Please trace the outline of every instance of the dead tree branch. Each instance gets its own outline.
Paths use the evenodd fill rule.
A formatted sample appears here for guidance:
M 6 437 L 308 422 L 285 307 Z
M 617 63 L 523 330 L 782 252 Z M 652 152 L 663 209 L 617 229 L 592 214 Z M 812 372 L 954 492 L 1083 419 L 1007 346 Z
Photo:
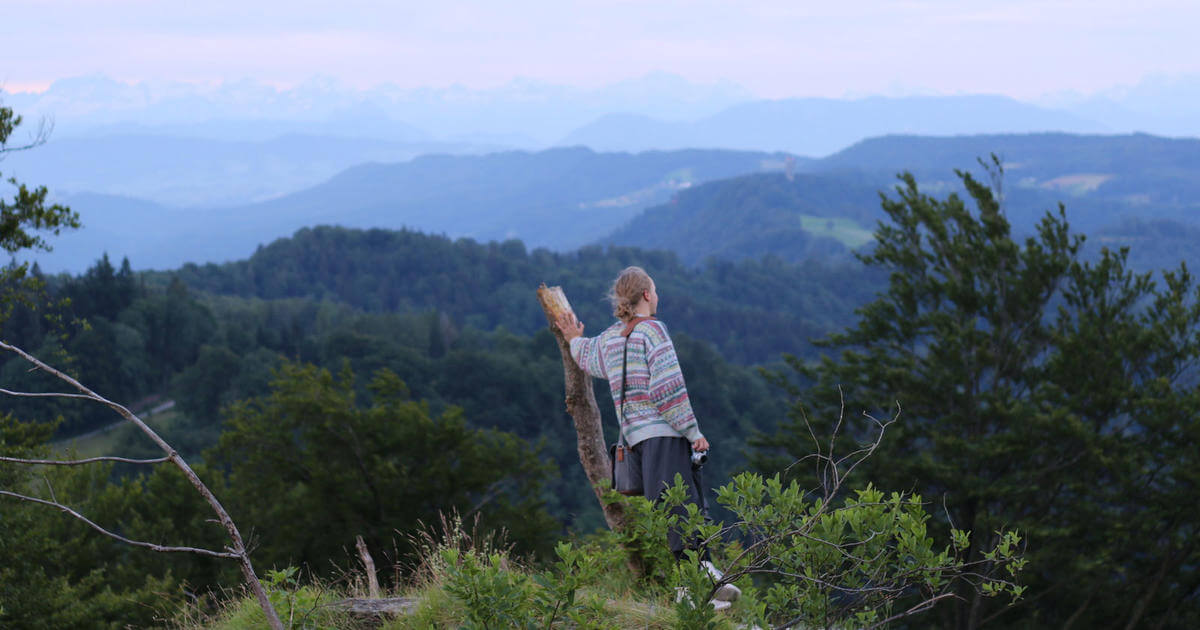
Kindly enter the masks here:
M 887 618 L 869 627 L 864 630 L 873 630 L 908 616 L 911 616 L 930 609 L 939 601 L 944 599 L 957 597 L 952 593 L 943 593 L 927 599 L 917 604 L 902 612 Z
M 106 461 L 110 462 L 146 465 L 161 463 L 170 461 L 170 457 L 165 457 L 153 459 L 134 459 L 110 456 L 102 456 L 76 460 L 59 460 L 25 459 L 0 456 L 0 462 L 29 465 L 41 465 L 74 466 Z
M 886 529 L 864 529 L 847 538 L 826 538 L 827 523 L 849 522 L 854 510 L 896 506 L 898 499 L 854 501 L 835 508 L 845 483 L 860 465 L 876 453 L 889 427 L 899 419 L 901 410 L 898 402 L 894 416 L 882 421 L 864 412 L 870 432 L 865 442 L 857 443 L 845 454 L 836 451 L 847 424 L 843 417 L 845 401 L 827 439 L 820 439 L 803 408 L 799 413 L 817 451 L 792 463 L 788 468 L 812 460 L 816 486 L 802 491 L 811 501 L 800 514 L 774 513 L 764 520 L 743 513 L 735 524 L 720 528 L 709 540 L 724 538 L 739 530 L 749 537 L 722 577 L 714 581 L 707 597 L 711 598 L 725 585 L 749 575 L 766 575 L 808 585 L 839 597 L 831 610 L 834 619 L 863 604 L 888 612 L 901 597 L 916 596 L 918 603 L 870 627 L 877 628 L 927 610 L 946 599 L 957 597 L 951 586 L 964 581 L 979 590 L 986 581 L 992 589 L 1017 588 L 1015 583 L 992 574 L 996 567 L 992 560 L 967 562 L 952 554 L 938 562 L 901 568 L 888 557 L 896 552 L 896 545 L 883 537 L 892 536 Z M 827 548 L 833 555 L 815 566 L 779 550 L 804 544 Z M 790 628 L 809 619 L 804 615 L 784 622 L 776 628 Z M 937 577 L 942 586 L 933 587 L 930 577 Z
M 43 117 L 39 119 L 37 130 L 30 135 L 30 139 L 25 145 L 9 146 L 0 142 L 0 160 L 2 160 L 6 154 L 16 152 L 28 150 L 39 146 L 46 143 L 52 133 L 54 126 L 54 120 L 50 117 Z M 14 121 L 13 127 L 21 121 L 19 116 Z
M 17 354 L 38 369 L 53 376 L 75 389 L 78 394 L 33 394 L 1 390 L 6 394 L 20 396 L 80 398 L 90 400 L 107 406 L 134 425 L 167 455 L 160 461 L 173 463 L 209 505 L 228 535 L 232 544 L 227 549 L 226 554 L 217 556 L 238 560 L 245 581 L 256 597 L 273 630 L 283 630 L 283 625 L 272 605 L 266 592 L 254 570 L 240 532 L 228 513 L 215 496 L 178 452 L 135 414 L 124 406 L 109 400 L 91 390 L 72 377 L 56 369 L 21 349 L 0 340 L 0 348 Z M 3 495 L 44 504 L 66 512 L 82 520 L 103 533 L 131 545 L 161 550 L 181 550 L 184 548 L 171 548 L 125 539 L 105 530 L 76 512 L 56 502 L 49 502 L 5 491 Z M 65 462 L 59 465 L 78 465 L 73 462 Z M 201 549 L 192 552 L 206 554 Z M 137 463 L 151 463 L 147 459 Z M 206 552 L 211 555 L 221 552 Z M 93 458 L 97 462 L 103 459 Z
M 23 501 L 49 506 L 59 510 L 81 521 L 93 529 L 104 535 L 129 545 L 145 548 L 159 552 L 186 552 L 215 557 L 237 559 L 237 555 L 230 552 L 219 552 L 201 548 L 162 545 L 129 539 L 104 528 L 69 507 L 55 501 L 49 501 L 0 489 L 0 496 L 7 496 Z
M 96 399 L 88 395 L 64 393 L 48 392 L 24 392 L 16 391 L 0 388 L 0 394 L 10 395 L 16 397 L 49 398 L 62 398 L 71 399 L 94 400 Z

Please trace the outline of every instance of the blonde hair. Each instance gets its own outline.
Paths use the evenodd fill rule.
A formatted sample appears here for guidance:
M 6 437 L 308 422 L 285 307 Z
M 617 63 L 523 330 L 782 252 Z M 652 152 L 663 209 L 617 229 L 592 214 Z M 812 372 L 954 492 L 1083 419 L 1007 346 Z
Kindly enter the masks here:
M 635 308 L 643 296 L 643 292 L 651 290 L 652 280 L 645 270 L 637 266 L 630 266 L 620 272 L 608 293 L 608 297 L 612 305 L 614 315 L 622 321 L 628 321 L 635 317 Z

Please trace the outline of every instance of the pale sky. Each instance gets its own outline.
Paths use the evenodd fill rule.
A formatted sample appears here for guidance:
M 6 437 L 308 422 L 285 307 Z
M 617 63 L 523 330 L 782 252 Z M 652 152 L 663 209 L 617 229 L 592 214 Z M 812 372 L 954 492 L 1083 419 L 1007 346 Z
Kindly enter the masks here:
M 851 2 L 794 0 L 784 2 L 507 0 L 502 2 L 302 0 L 5 0 L 0 32 L 0 85 L 12 92 L 44 89 L 55 79 L 100 74 L 128 82 L 168 80 L 211 83 L 248 78 L 286 88 L 320 74 L 362 89 L 388 82 L 404 88 L 458 84 L 473 88 L 497 87 L 519 77 L 590 88 L 662 70 L 696 82 L 734 81 L 763 98 L 906 93 L 994 93 L 1027 100 L 1062 91 L 1089 93 L 1138 82 L 1147 76 L 1200 75 L 1200 2 L 1179 0 L 1003 1 L 932 0 Z

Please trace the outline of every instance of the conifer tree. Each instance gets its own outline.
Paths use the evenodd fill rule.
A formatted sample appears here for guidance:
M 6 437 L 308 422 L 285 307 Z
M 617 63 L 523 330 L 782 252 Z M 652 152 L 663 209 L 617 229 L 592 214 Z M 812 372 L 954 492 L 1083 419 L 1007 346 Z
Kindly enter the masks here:
M 874 249 L 859 259 L 890 274 L 887 290 L 858 310 L 858 322 L 822 342 L 838 352 L 810 365 L 789 357 L 790 365 L 810 387 L 804 390 L 775 375 L 798 398 L 789 421 L 774 435 L 757 439 L 756 466 L 773 471 L 811 451 L 812 439 L 800 414 L 817 424 L 838 418 L 843 403 L 847 419 L 881 413 L 899 402 L 902 415 L 862 474 L 881 487 L 919 491 L 925 497 L 944 497 L 943 525 L 983 534 L 1010 527 L 1020 530 L 1029 543 L 1026 603 L 1003 610 L 968 592 L 940 613 L 945 628 L 973 629 L 982 626 L 1131 627 L 1197 613 L 1195 519 L 1183 515 L 1196 501 L 1195 419 L 1200 415 L 1195 384 L 1200 324 L 1196 287 L 1185 269 L 1163 275 L 1165 287 L 1125 269 L 1126 252 L 1101 251 L 1090 262 L 1083 257 L 1084 237 L 1071 233 L 1063 206 L 1047 214 L 1024 242 L 1013 236 L 999 193 L 1002 169 L 993 155 L 991 187 L 965 172 L 957 172 L 974 210 L 957 193 L 940 200 L 922 193 L 912 175 L 901 174 L 895 197 L 882 197 L 887 220 L 879 225 Z M 1116 591 L 1129 594 L 1135 604 L 1105 595 Z M 981 534 L 973 555 L 990 542 Z
M 5 181 L 15 189 L 11 200 L 0 195 L 0 246 L 9 256 L 28 250 L 51 250 L 50 246 L 41 233 L 48 232 L 57 235 L 62 230 L 80 227 L 78 215 L 64 205 L 47 203 L 48 189 L 44 186 L 31 188 L 10 176 Z M 8 265 L 0 270 L 0 322 L 10 312 L 15 299 L 34 286 L 28 274 L 29 263 Z M 11 145 L 10 141 L 14 132 L 22 124 L 22 117 L 15 114 L 11 108 L 0 106 L 0 160 L 8 153 L 32 148 L 44 142 L 49 131 L 44 124 L 26 144 Z

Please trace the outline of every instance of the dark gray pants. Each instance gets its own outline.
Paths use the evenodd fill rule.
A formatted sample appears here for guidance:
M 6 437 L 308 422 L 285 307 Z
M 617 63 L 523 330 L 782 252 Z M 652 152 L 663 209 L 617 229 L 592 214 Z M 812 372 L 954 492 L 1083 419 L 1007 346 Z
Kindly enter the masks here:
M 702 475 L 699 468 L 693 467 L 691 463 L 691 446 L 689 441 L 682 437 L 658 437 L 646 439 L 632 447 L 639 456 L 642 466 L 644 497 L 651 502 L 658 502 L 663 492 L 669 487 L 673 485 L 676 474 L 680 475 L 688 489 L 687 502 L 696 504 L 707 518 L 707 504 L 704 494 Z M 685 546 L 677 529 L 673 528 L 668 533 L 668 546 L 676 557 L 680 558 Z M 686 517 L 686 510 L 682 505 L 672 511 L 682 519 Z M 687 547 L 694 549 L 698 546 L 693 543 Z M 707 557 L 707 549 L 703 553 Z

